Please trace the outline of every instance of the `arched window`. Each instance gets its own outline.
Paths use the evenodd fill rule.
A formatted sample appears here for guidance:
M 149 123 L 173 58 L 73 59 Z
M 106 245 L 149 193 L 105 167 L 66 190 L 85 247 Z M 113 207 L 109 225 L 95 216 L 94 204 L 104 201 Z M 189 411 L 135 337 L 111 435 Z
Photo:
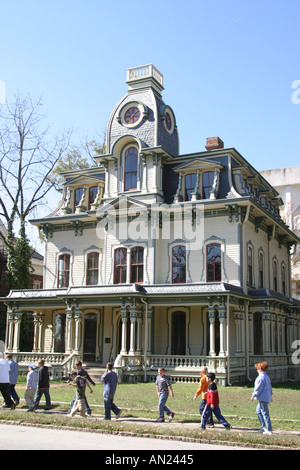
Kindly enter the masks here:
M 258 286 L 259 288 L 263 288 L 264 286 L 264 257 L 262 252 L 260 252 L 259 255 L 259 275 Z
M 99 253 L 95 252 L 94 252 L 87 254 L 87 263 L 86 284 L 89 285 L 96 285 L 98 284 L 99 274 Z
M 144 248 L 139 246 L 131 248 L 131 283 L 143 283 L 144 263 Z
M 206 246 L 206 273 L 207 282 L 221 282 L 221 248 L 220 244 L 213 243 Z
M 127 191 L 137 189 L 137 173 L 138 155 L 138 151 L 136 147 L 130 147 L 126 150 L 125 155 L 125 162 L 124 169 L 125 167 L 124 176 L 124 190 Z
M 208 171 L 210 172 L 204 172 L 202 176 L 202 199 L 209 199 L 210 197 L 210 191 L 211 191 L 214 179 L 214 172 L 212 171 Z
M 55 320 L 55 325 L 54 346 L 54 352 L 59 353 L 65 353 L 65 343 L 66 321 L 66 315 L 64 314 L 57 314 Z
M 119 248 L 115 250 L 114 257 L 114 284 L 124 284 L 126 283 L 127 273 L 127 249 L 125 248 Z
M 253 286 L 253 250 L 251 246 L 248 246 L 247 255 L 247 283 L 249 286 Z
M 69 287 L 70 275 L 70 255 L 66 254 L 59 256 L 58 263 L 58 288 L 62 288 Z
M 173 247 L 172 252 L 172 283 L 185 283 L 186 281 L 186 250 L 185 246 L 178 245 L 178 246 Z
M 273 288 L 276 292 L 278 289 L 278 279 L 277 266 L 277 262 L 275 259 L 273 262 Z
M 186 313 L 181 311 L 177 311 L 172 314 L 171 338 L 171 355 L 186 355 Z
M 187 174 L 185 177 L 185 200 L 190 202 L 192 194 L 195 190 L 196 182 L 196 174 L 194 173 L 190 173 L 192 174 Z

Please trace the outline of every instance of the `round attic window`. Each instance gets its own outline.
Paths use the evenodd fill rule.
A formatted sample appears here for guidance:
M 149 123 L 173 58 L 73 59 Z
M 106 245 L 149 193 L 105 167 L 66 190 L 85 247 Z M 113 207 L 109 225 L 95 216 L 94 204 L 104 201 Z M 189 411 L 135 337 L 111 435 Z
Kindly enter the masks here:
M 163 122 L 163 125 L 166 131 L 170 134 L 172 134 L 174 130 L 175 126 L 175 121 L 173 113 L 170 108 L 166 106 L 162 112 L 161 118 Z
M 135 124 L 140 120 L 141 114 L 140 110 L 139 108 L 134 106 L 135 107 L 131 107 L 125 112 L 124 119 L 125 123 L 130 125 Z
M 129 128 L 133 128 L 140 124 L 143 119 L 147 116 L 147 111 L 145 106 L 141 103 L 137 101 L 131 101 L 130 103 L 126 103 L 121 109 L 117 117 L 116 118 L 119 123 Z
M 168 131 L 170 131 L 172 127 L 172 122 L 170 114 L 167 111 L 165 114 L 165 127 L 166 127 Z

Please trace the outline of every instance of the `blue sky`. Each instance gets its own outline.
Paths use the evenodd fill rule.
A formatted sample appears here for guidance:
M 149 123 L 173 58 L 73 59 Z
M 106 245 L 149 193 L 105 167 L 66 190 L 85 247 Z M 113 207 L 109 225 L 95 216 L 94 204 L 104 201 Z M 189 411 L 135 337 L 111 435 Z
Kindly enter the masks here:
M 164 76 L 164 100 L 175 112 L 179 130 L 181 154 L 204 150 L 206 137 L 218 135 L 225 143 L 226 147 L 234 147 L 259 170 L 299 164 L 300 144 L 299 134 L 300 106 L 292 103 L 292 83 L 300 78 L 299 44 L 300 40 L 300 0 L 277 1 L 273 0 L 248 1 L 158 0 L 145 1 L 95 0 L 8 0 L 0 2 L 0 80 L 4 81 L 8 101 L 18 89 L 37 98 L 42 94 L 45 112 L 50 122 L 58 129 L 74 127 L 76 136 L 92 136 L 104 130 L 112 110 L 117 102 L 126 92 L 126 69 L 152 62 Z
M 234 147 L 258 170 L 299 165 L 300 145 L 299 133 L 300 105 L 292 103 L 293 83 L 300 78 L 299 44 L 300 36 L 300 0 L 253 0 L 249 1 L 233 0 L 185 0 L 142 0 L 129 2 L 118 0 L 0 0 L 0 81 L 5 84 L 7 101 L 11 99 L 17 90 L 37 98 L 42 94 L 44 110 L 55 130 L 74 128 L 74 139 L 91 138 L 103 132 L 114 106 L 126 93 L 126 68 L 153 63 L 164 76 L 164 100 L 175 112 L 179 133 L 181 154 L 205 150 L 206 137 L 219 136 L 227 147 Z

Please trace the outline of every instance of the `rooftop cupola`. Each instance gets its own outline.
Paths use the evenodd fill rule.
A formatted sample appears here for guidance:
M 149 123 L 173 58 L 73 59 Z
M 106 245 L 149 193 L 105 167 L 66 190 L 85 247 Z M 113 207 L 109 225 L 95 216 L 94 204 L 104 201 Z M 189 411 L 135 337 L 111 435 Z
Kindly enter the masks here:
M 128 91 L 134 91 L 150 87 L 156 91 L 160 94 L 164 88 L 163 87 L 163 75 L 151 64 L 147 64 L 149 65 L 140 66 L 133 68 L 127 69 L 127 77 Z

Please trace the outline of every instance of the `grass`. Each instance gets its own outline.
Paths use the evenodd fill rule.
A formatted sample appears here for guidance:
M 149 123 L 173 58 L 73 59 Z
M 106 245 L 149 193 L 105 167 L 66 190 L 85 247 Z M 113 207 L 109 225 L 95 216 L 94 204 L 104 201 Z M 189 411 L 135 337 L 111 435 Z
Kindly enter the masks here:
M 246 431 L 246 428 L 258 429 L 259 425 L 255 410 L 256 403 L 250 401 L 253 388 L 253 384 L 237 387 L 219 387 L 220 405 L 222 413 L 232 425 L 235 430 L 229 433 L 222 429 L 218 428 L 206 431 L 200 431 L 198 426 L 174 426 L 170 425 L 154 426 L 152 422 L 142 421 L 143 418 L 154 421 L 158 417 L 157 406 L 158 402 L 155 385 L 150 383 L 130 384 L 119 384 L 116 395 L 116 404 L 123 410 L 122 418 L 127 418 L 127 422 L 111 420 L 111 422 L 103 421 L 103 385 L 93 386 L 94 394 L 88 394 L 88 399 L 94 418 L 86 420 L 80 418 L 70 419 L 65 415 L 74 394 L 74 388 L 57 382 L 52 382 L 50 392 L 54 412 L 48 413 L 25 413 L 17 408 L 15 411 L 0 410 L 0 420 L 12 420 L 34 424 L 67 427 L 86 428 L 108 432 L 127 432 L 137 434 L 145 434 L 169 436 L 184 438 L 207 440 L 211 442 L 220 441 L 227 441 L 247 445 L 279 446 L 294 449 L 300 449 L 300 383 L 273 384 L 274 397 L 273 402 L 270 406 L 270 413 L 274 432 L 273 436 L 264 436 L 257 433 Z M 169 398 L 168 403 L 169 408 L 177 414 L 174 423 L 191 424 L 200 423 L 200 417 L 198 409 L 200 402 L 200 396 L 193 402 L 193 397 L 197 388 L 197 384 L 175 384 L 173 387 L 175 395 L 174 399 Z M 141 422 L 129 422 L 131 418 L 141 418 Z M 18 385 L 23 386 L 26 380 L 22 377 Z M 22 399 L 24 391 L 19 388 L 18 393 Z

